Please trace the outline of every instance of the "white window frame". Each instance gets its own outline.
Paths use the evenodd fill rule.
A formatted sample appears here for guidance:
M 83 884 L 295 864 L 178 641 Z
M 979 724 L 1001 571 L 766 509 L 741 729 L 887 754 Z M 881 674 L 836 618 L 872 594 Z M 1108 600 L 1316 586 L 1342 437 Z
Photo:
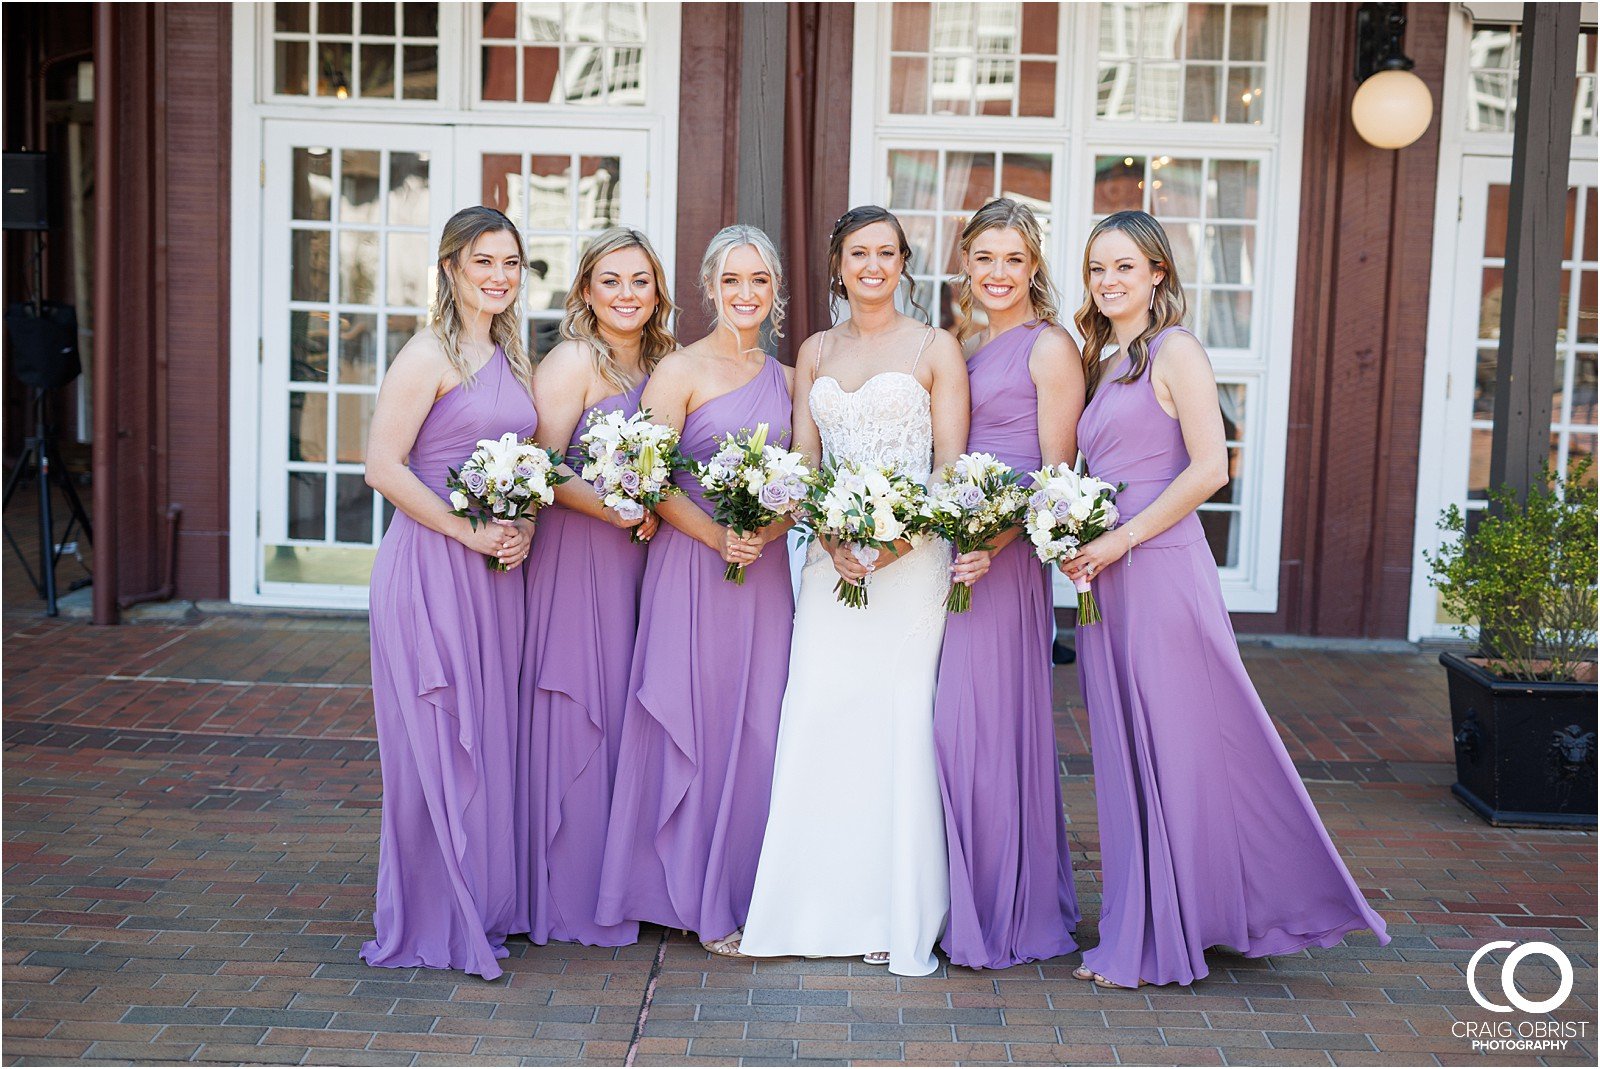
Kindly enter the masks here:
M 1466 118 L 1470 100 L 1470 45 L 1473 22 L 1520 22 L 1520 5 L 1452 3 L 1447 35 L 1444 86 L 1439 116 L 1441 134 L 1436 189 L 1433 248 L 1419 448 L 1408 640 L 1415 641 L 1452 637 L 1451 625 L 1437 621 L 1437 597 L 1423 553 L 1436 551 L 1441 541 L 1436 521 L 1449 503 L 1465 504 L 1465 462 L 1458 459 L 1463 446 L 1471 441 L 1454 436 L 1453 429 L 1469 427 L 1474 382 L 1471 371 L 1464 377 L 1454 373 L 1459 344 L 1477 345 L 1475 328 L 1468 339 L 1458 320 L 1458 295 L 1462 271 L 1478 277 L 1482 233 L 1466 234 L 1462 228 L 1467 179 L 1482 172 L 1482 160 L 1509 160 L 1512 154 L 1513 133 L 1467 130 Z M 1572 139 L 1571 159 L 1574 167 L 1600 163 L 1600 136 Z M 1584 4 L 1583 25 L 1593 25 L 1594 5 Z M 1476 304 L 1470 314 L 1476 326 Z
M 888 65 L 891 7 L 888 3 L 856 4 L 852 106 L 850 203 L 879 203 L 885 190 L 881 164 L 889 149 L 938 147 L 1045 153 L 1053 157 L 1052 187 L 1055 206 L 1046 251 L 1068 310 L 1084 299 L 1078 257 L 1093 214 L 1089 197 L 1070 195 L 1069 177 L 1088 173 L 1095 154 L 1193 152 L 1210 157 L 1222 144 L 1228 157 L 1258 158 L 1262 164 L 1256 270 L 1263 281 L 1253 310 L 1255 347 L 1249 351 L 1220 350 L 1210 353 L 1219 381 L 1246 383 L 1253 437 L 1245 445 L 1241 514 L 1255 520 L 1240 547 L 1239 566 L 1221 570 L 1221 583 L 1228 610 L 1243 613 L 1277 612 L 1299 224 L 1306 58 L 1309 38 L 1309 11 L 1305 4 L 1269 4 L 1267 111 L 1262 125 L 1112 121 L 1094 118 L 1099 6 L 1062 3 L 1059 16 L 1057 114 L 1052 120 L 1037 117 L 889 115 Z M 1058 584 L 1057 604 L 1067 604 Z
M 291 590 L 263 590 L 259 581 L 261 536 L 260 471 L 264 433 L 262 406 L 266 337 L 263 275 L 281 265 L 268 263 L 263 230 L 268 126 L 295 122 L 401 128 L 420 123 L 443 127 L 456 156 L 500 130 L 512 145 L 525 148 L 529 130 L 560 130 L 564 144 L 574 137 L 593 139 L 595 154 L 604 153 L 608 133 L 636 131 L 648 137 L 644 218 L 623 220 L 650 233 L 670 278 L 675 270 L 681 4 L 647 3 L 647 106 L 523 105 L 516 107 L 471 107 L 471 53 L 479 47 L 477 5 L 440 4 L 440 92 L 436 101 L 350 100 L 271 95 L 272 62 L 271 3 L 241 3 L 234 8 L 230 219 L 229 354 L 229 599 L 239 604 L 347 610 L 366 608 L 367 588 L 298 586 Z M 436 167 L 433 194 L 476 204 L 477 192 L 454 189 L 461 180 L 460 160 L 444 160 Z

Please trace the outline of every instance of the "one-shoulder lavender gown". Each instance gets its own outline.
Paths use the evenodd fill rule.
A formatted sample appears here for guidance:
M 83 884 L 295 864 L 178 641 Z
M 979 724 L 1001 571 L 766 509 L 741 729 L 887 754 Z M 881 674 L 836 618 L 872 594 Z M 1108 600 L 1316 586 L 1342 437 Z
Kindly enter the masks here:
M 500 975 L 506 935 L 515 929 L 515 863 L 511 843 L 518 679 L 527 617 L 524 575 L 490 570 L 483 556 L 397 511 L 377 553 L 371 577 L 370 624 L 375 716 L 379 740 L 383 795 L 374 939 L 363 945 L 360 957 L 373 966 L 451 968 L 493 979 Z M 480 439 L 532 434 L 538 421 L 530 396 L 498 348 L 471 386 L 458 386 L 436 401 L 420 428 L 408 464 L 428 488 L 445 497 L 446 469 L 464 462 Z
M 1065 828 L 1052 713 L 1050 644 L 1052 601 L 1049 576 L 1023 536 L 995 555 L 988 573 L 973 586 L 971 610 L 947 617 L 934 710 L 934 730 L 949 855 L 951 916 L 940 945 L 953 963 L 974 968 L 997 968 L 1060 956 L 1077 948 L 1071 934 L 1079 919 Z M 1037 322 L 1012 328 L 982 346 L 968 360 L 972 404 L 968 452 L 989 452 L 1021 474 L 1041 468 L 1037 396 L 1028 361 L 1044 325 Z
M 779 541 L 747 568 L 743 586 L 725 581 L 721 555 L 663 521 L 649 551 L 600 890 L 597 922 L 647 921 L 697 932 L 701 939 L 719 939 L 738 929 L 746 919 L 768 811 L 779 712 L 786 683 L 794 600 L 786 555 Z M 771 440 L 790 433 L 791 402 L 782 366 L 772 357 L 749 383 L 688 413 L 680 447 L 699 462 L 708 460 L 723 435 L 768 424 Z M 678 483 L 707 512 L 697 481 L 683 474 Z
M 1100 944 L 1083 954 L 1084 965 L 1117 984 L 1192 982 L 1208 974 L 1204 950 L 1221 945 L 1254 957 L 1336 944 L 1349 932 L 1370 928 L 1387 944 L 1384 921 L 1368 906 L 1332 843 L 1242 663 L 1220 588 L 1217 569 L 1197 515 L 1192 513 L 1093 578 L 1103 621 L 1077 629 L 1079 676 L 1089 713 L 1103 868 Z M 1149 373 L 1129 384 L 1114 381 L 1126 371 L 1126 357 L 1115 357 L 1079 424 L 1078 442 L 1093 476 L 1127 486 L 1117 500 L 1125 521 L 1149 505 L 1190 462 L 1177 420 L 1160 408 Z M 1168 328 L 1151 341 L 1152 365 L 1160 363 L 1160 346 L 1177 328 Z
M 510 846 L 517 859 L 518 926 L 535 944 L 556 940 L 603 946 L 627 945 L 637 940 L 637 923 L 597 924 L 594 919 L 608 818 L 620 745 L 647 548 L 633 542 L 628 531 L 559 505 L 541 511 L 530 556 L 525 566 L 530 614 L 518 705 L 528 713 L 519 725 L 515 838 Z M 582 468 L 580 441 L 591 413 L 637 412 L 642 384 L 587 409 L 574 430 L 567 455 L 574 472 Z

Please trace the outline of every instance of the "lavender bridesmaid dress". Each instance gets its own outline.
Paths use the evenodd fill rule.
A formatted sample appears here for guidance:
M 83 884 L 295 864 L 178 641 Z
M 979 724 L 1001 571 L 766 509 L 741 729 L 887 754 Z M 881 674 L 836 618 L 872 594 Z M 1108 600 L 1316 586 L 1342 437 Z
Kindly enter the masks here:
M 542 511 L 525 571 L 530 614 L 518 705 L 530 713 L 519 725 L 514 852 L 517 859 L 518 926 L 535 944 L 558 940 L 605 946 L 627 945 L 637 940 L 637 923 L 597 924 L 594 919 L 603 851 L 619 749 L 646 552 L 625 530 L 559 505 Z M 627 392 L 606 398 L 586 411 L 574 430 L 567 456 L 575 472 L 582 468 L 580 440 L 592 412 L 637 412 L 643 382 Z
M 794 600 L 783 543 L 774 543 L 747 571 L 743 587 L 723 580 L 725 564 L 717 553 L 664 522 L 650 546 L 601 881 L 597 922 L 606 925 L 642 920 L 696 932 L 703 939 L 722 938 L 742 926 L 747 914 L 767 815 L 780 707 L 786 683 Z M 791 401 L 782 366 L 772 357 L 750 382 L 699 407 L 687 416 L 681 440 L 683 452 L 704 463 L 723 435 L 768 424 L 772 440 L 790 432 Z M 694 478 L 681 474 L 678 485 L 709 513 Z
M 363 945 L 360 956 L 371 966 L 454 968 L 492 979 L 500 975 L 506 935 L 515 928 L 515 861 L 507 846 L 511 840 L 518 677 L 527 617 L 524 575 L 489 570 L 482 555 L 396 511 L 377 553 L 371 577 L 370 624 L 375 716 L 379 740 L 383 796 L 374 939 Z M 480 439 L 533 434 L 538 419 L 528 392 L 498 349 L 470 386 L 458 386 L 436 401 L 420 428 L 409 458 L 411 471 L 442 498 L 447 469 L 467 459 Z
M 999 968 L 1059 956 L 1077 949 L 1071 934 L 1079 919 L 1064 823 L 1051 697 L 1050 622 L 1052 603 L 1049 577 L 1022 536 L 995 556 L 989 572 L 973 586 L 971 610 L 947 617 L 934 710 L 934 730 L 949 856 L 950 918 L 940 945 L 953 963 L 974 968 Z M 991 453 L 1020 473 L 1041 468 L 1036 389 L 1029 371 L 1029 357 L 1044 325 L 1036 322 L 1009 329 L 980 348 L 968 359 L 972 404 L 968 451 Z
M 1193 512 L 1093 579 L 1104 621 L 1077 629 L 1078 671 L 1089 714 L 1104 874 L 1099 945 L 1083 954 L 1084 965 L 1117 984 L 1190 982 L 1208 975 L 1204 949 L 1221 945 L 1253 958 L 1336 944 L 1351 931 L 1370 929 L 1386 944 L 1385 922 L 1368 906 L 1341 860 L 1243 666 L 1220 589 L 1217 570 L 1198 517 Z M 1189 463 L 1178 421 L 1160 408 L 1149 373 L 1129 384 L 1115 381 L 1126 369 L 1126 358 L 1115 357 L 1079 424 L 1078 441 L 1092 475 L 1128 485 L 1117 500 L 1125 520 L 1149 505 Z M 1151 341 L 1152 362 L 1159 360 L 1160 345 L 1178 328 L 1168 328 Z

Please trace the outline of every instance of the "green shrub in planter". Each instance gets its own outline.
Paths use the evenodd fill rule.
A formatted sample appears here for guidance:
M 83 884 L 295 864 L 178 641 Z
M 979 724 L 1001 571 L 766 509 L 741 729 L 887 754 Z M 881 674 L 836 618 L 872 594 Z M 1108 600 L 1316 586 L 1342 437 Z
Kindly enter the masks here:
M 1532 681 L 1573 681 L 1594 675 L 1597 605 L 1597 487 L 1587 478 L 1592 463 L 1586 458 L 1573 465 L 1565 479 L 1545 479 L 1551 490 L 1533 489 L 1524 504 L 1506 487 L 1490 490 L 1490 509 L 1469 535 L 1464 512 L 1452 504 L 1438 526 L 1454 538 L 1435 555 L 1424 553 L 1447 612 L 1463 622 L 1455 629 L 1468 640 L 1476 638 L 1487 669 L 1499 678 Z
M 1596 809 L 1596 709 L 1595 656 L 1597 600 L 1597 492 L 1584 459 L 1547 489 L 1534 489 L 1523 503 L 1505 489 L 1491 490 L 1491 508 L 1470 532 L 1461 509 L 1451 506 L 1439 524 L 1452 537 L 1436 555 L 1425 554 L 1445 609 L 1462 622 L 1456 630 L 1479 645 L 1479 656 L 1465 659 L 1447 651 L 1440 658 L 1448 676 L 1458 780 L 1452 792 L 1492 824 L 1594 828 Z

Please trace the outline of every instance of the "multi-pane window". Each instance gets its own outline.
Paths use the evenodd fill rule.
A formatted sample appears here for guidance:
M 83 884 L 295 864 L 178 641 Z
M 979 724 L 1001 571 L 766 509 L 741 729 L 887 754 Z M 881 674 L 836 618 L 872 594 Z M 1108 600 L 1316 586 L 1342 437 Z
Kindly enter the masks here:
M 888 151 L 888 205 L 902 222 L 913 252 L 911 268 L 920 302 L 929 306 L 932 322 L 947 327 L 953 323 L 953 288 L 947 280 L 959 270 L 958 242 L 971 212 L 1000 195 L 1029 204 L 1046 228 L 1050 226 L 1053 156 L 1044 152 L 925 149 L 895 149 Z
M 892 5 L 889 112 L 899 115 L 969 115 L 1051 117 L 1056 114 L 1059 9 L 1056 3 L 932 3 L 911 2 Z
M 621 157 L 577 154 L 483 154 L 481 202 L 504 211 L 523 232 L 528 257 L 524 300 L 530 351 L 541 357 L 559 341 L 559 324 L 577 260 L 585 246 L 599 232 L 620 222 Z
M 645 5 L 637 2 L 506 2 L 482 3 L 480 97 L 484 101 L 623 106 L 641 106 L 644 102 L 643 54 L 645 38 Z
M 272 4 L 273 93 L 282 96 L 343 100 L 436 100 L 439 88 L 439 3 L 339 3 L 317 0 L 310 2 Z
M 429 153 L 307 146 L 292 149 L 289 254 L 289 328 L 288 425 L 285 443 L 287 543 L 267 549 L 265 579 L 284 581 L 304 580 L 301 564 L 318 556 L 294 552 L 294 546 L 373 545 L 381 534 L 384 515 L 381 498 L 364 484 L 364 450 L 379 383 L 388 361 L 423 322 L 429 297 Z
M 1558 293 L 1549 297 L 1559 302 L 1550 442 L 1550 464 L 1559 472 L 1578 457 L 1595 455 L 1597 435 L 1597 352 L 1600 348 L 1597 314 L 1597 283 L 1600 279 L 1600 255 L 1596 249 L 1597 191 L 1593 184 L 1579 184 L 1568 188 L 1562 284 Z M 1484 241 L 1480 261 L 1482 269 L 1466 507 L 1483 508 L 1489 481 L 1510 192 L 1510 186 L 1496 183 L 1489 187 Z
M 1262 125 L 1266 111 L 1268 8 L 1267 4 L 1106 3 L 1100 7 L 1096 117 L 1114 121 L 1220 123 Z
M 1473 27 L 1468 49 L 1469 83 L 1465 113 L 1466 128 L 1471 131 L 1508 132 L 1513 131 L 1521 40 L 1520 26 L 1476 23 Z M 1577 43 L 1578 52 L 1572 131 L 1573 136 L 1596 136 L 1596 64 L 1597 35 L 1595 27 L 1581 29 Z
M 871 122 L 872 184 L 853 195 L 886 204 L 903 223 L 912 249 L 911 275 L 934 323 L 950 327 L 960 232 L 977 207 L 999 195 L 1029 203 L 1047 230 L 1045 253 L 1068 317 L 1082 302 L 1081 245 L 1093 223 L 1120 209 L 1145 209 L 1162 221 L 1190 307 L 1185 323 L 1206 346 L 1216 369 L 1231 479 L 1200 511 L 1201 523 L 1223 574 L 1230 607 L 1268 610 L 1275 604 L 1278 525 L 1281 508 L 1281 383 L 1287 356 L 1284 277 L 1286 245 L 1277 235 L 1293 229 L 1294 152 L 1284 152 L 1285 118 L 1299 103 L 1286 68 L 1299 53 L 1285 44 L 1305 15 L 1290 4 L 1125 2 L 1094 5 L 898 3 L 859 18 L 874 19 L 873 56 L 858 59 L 857 78 L 870 63 L 884 98 L 857 122 Z M 1083 51 L 1096 57 L 1074 85 L 1066 58 Z M 1003 75 L 982 77 L 986 56 Z M 1056 62 L 1030 77 L 1028 62 Z

